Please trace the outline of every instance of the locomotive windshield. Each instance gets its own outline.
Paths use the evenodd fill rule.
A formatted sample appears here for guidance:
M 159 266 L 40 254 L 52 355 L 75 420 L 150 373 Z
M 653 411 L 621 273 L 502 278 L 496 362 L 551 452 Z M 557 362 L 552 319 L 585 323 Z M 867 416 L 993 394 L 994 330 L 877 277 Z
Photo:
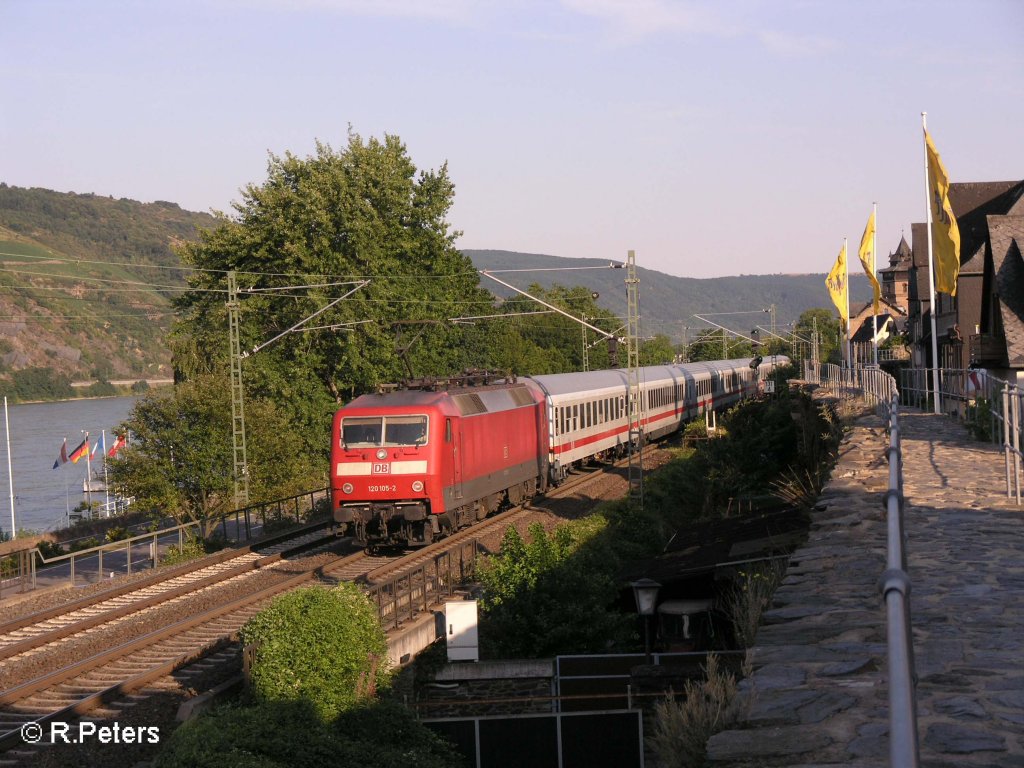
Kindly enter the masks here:
M 427 417 L 422 415 L 398 415 L 382 417 L 351 417 L 342 419 L 342 440 L 345 447 L 353 448 L 387 446 L 407 446 L 422 445 L 427 442 Z

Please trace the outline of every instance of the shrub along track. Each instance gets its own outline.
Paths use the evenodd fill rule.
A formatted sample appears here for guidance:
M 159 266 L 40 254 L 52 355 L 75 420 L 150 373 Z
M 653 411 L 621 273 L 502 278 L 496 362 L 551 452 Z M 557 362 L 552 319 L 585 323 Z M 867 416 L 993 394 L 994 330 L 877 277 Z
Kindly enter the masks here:
M 404 581 L 409 603 L 424 600 L 442 584 L 436 563 L 456 551 L 464 560 L 466 548 L 477 553 L 480 539 L 499 540 L 506 528 L 537 513 L 535 508 L 517 507 L 492 517 L 428 547 L 408 554 L 380 558 L 360 551 L 344 556 L 323 554 L 296 560 L 267 563 L 254 573 L 255 565 L 249 561 L 233 568 L 247 572 L 207 584 L 215 575 L 208 573 L 195 581 L 196 586 L 178 585 L 164 593 L 182 592 L 151 606 L 147 595 L 132 606 L 112 605 L 105 613 L 113 622 L 106 626 L 95 617 L 81 616 L 61 626 L 48 626 L 1 649 L 6 656 L 0 686 L 0 743 L 0 758 L 26 758 L 21 729 L 26 722 L 41 723 L 48 741 L 50 722 L 69 722 L 90 711 L 105 719 L 118 720 L 127 707 L 137 704 L 137 693 L 153 691 L 153 683 L 173 673 L 180 678 L 198 661 L 215 654 L 216 666 L 238 667 L 237 634 L 242 625 L 276 595 L 316 580 L 328 584 L 350 579 L 372 587 Z M 604 477 L 602 472 L 580 474 L 547 494 L 547 499 L 570 497 Z M 397 624 L 398 603 L 392 601 L 390 611 Z M 79 612 L 87 607 L 70 604 L 63 608 L 70 616 L 72 606 Z M 104 594 L 88 598 L 95 605 L 102 605 Z M 24 618 L 17 621 L 26 630 L 33 625 Z M 379 601 L 383 619 L 389 610 Z M 209 658 L 200 667 L 210 668 Z

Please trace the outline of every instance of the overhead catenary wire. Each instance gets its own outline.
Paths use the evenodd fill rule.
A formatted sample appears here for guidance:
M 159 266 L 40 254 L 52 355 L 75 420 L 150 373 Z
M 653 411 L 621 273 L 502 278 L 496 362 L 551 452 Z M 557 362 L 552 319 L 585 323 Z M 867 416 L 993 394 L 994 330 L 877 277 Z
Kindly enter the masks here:
M 445 274 L 427 273 L 423 274 L 349 275 L 341 275 L 325 273 L 269 272 L 205 268 L 188 265 L 178 266 L 128 262 L 123 260 L 111 261 L 54 255 L 38 255 L 0 251 L 0 256 L 10 256 L 20 259 L 73 264 L 89 264 L 133 269 L 142 268 L 201 273 L 213 275 L 224 275 L 231 271 L 235 271 L 237 275 L 264 277 L 321 278 L 327 279 L 341 277 L 354 281 L 369 279 L 375 280 L 392 279 L 445 279 L 455 277 L 466 277 L 476 275 L 478 271 L 470 269 L 465 271 Z

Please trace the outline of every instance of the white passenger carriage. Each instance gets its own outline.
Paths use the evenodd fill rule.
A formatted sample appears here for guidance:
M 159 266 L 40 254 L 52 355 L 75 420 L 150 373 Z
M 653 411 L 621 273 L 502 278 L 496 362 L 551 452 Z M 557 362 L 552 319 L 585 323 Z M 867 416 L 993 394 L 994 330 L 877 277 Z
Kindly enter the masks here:
M 549 470 L 552 480 L 557 483 L 565 476 L 572 464 L 593 457 L 622 453 L 628 438 L 628 414 L 626 403 L 629 388 L 628 375 L 622 369 L 534 376 L 530 378 L 544 391 L 548 410 L 549 444 Z
M 618 456 L 625 452 L 629 442 L 628 371 L 621 369 L 536 376 L 530 378 L 544 391 L 547 406 L 550 478 L 555 483 L 561 482 L 572 466 L 591 459 Z M 709 411 L 719 411 L 759 392 L 760 384 L 776 366 L 788 363 L 788 358 L 777 356 L 757 363 L 751 368 L 752 358 L 645 367 L 638 370 L 640 396 L 639 415 L 641 439 L 654 439 L 679 430 L 683 423 L 700 417 Z

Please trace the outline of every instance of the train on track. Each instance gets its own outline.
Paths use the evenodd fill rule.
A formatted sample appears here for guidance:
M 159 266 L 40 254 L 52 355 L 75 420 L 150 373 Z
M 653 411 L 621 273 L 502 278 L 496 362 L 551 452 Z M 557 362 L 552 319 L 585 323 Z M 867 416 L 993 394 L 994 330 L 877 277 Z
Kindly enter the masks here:
M 478 375 L 391 388 L 357 397 L 337 412 L 333 420 L 331 452 L 331 500 L 334 520 L 361 545 L 372 549 L 389 546 L 418 547 L 482 519 L 508 504 L 517 504 L 562 482 L 572 469 L 590 461 L 620 457 L 637 441 L 656 439 L 676 431 L 687 422 L 757 394 L 773 369 L 790 361 L 784 356 L 642 367 L 638 372 L 640 398 L 633 430 L 629 429 L 629 372 L 619 369 L 512 378 Z

